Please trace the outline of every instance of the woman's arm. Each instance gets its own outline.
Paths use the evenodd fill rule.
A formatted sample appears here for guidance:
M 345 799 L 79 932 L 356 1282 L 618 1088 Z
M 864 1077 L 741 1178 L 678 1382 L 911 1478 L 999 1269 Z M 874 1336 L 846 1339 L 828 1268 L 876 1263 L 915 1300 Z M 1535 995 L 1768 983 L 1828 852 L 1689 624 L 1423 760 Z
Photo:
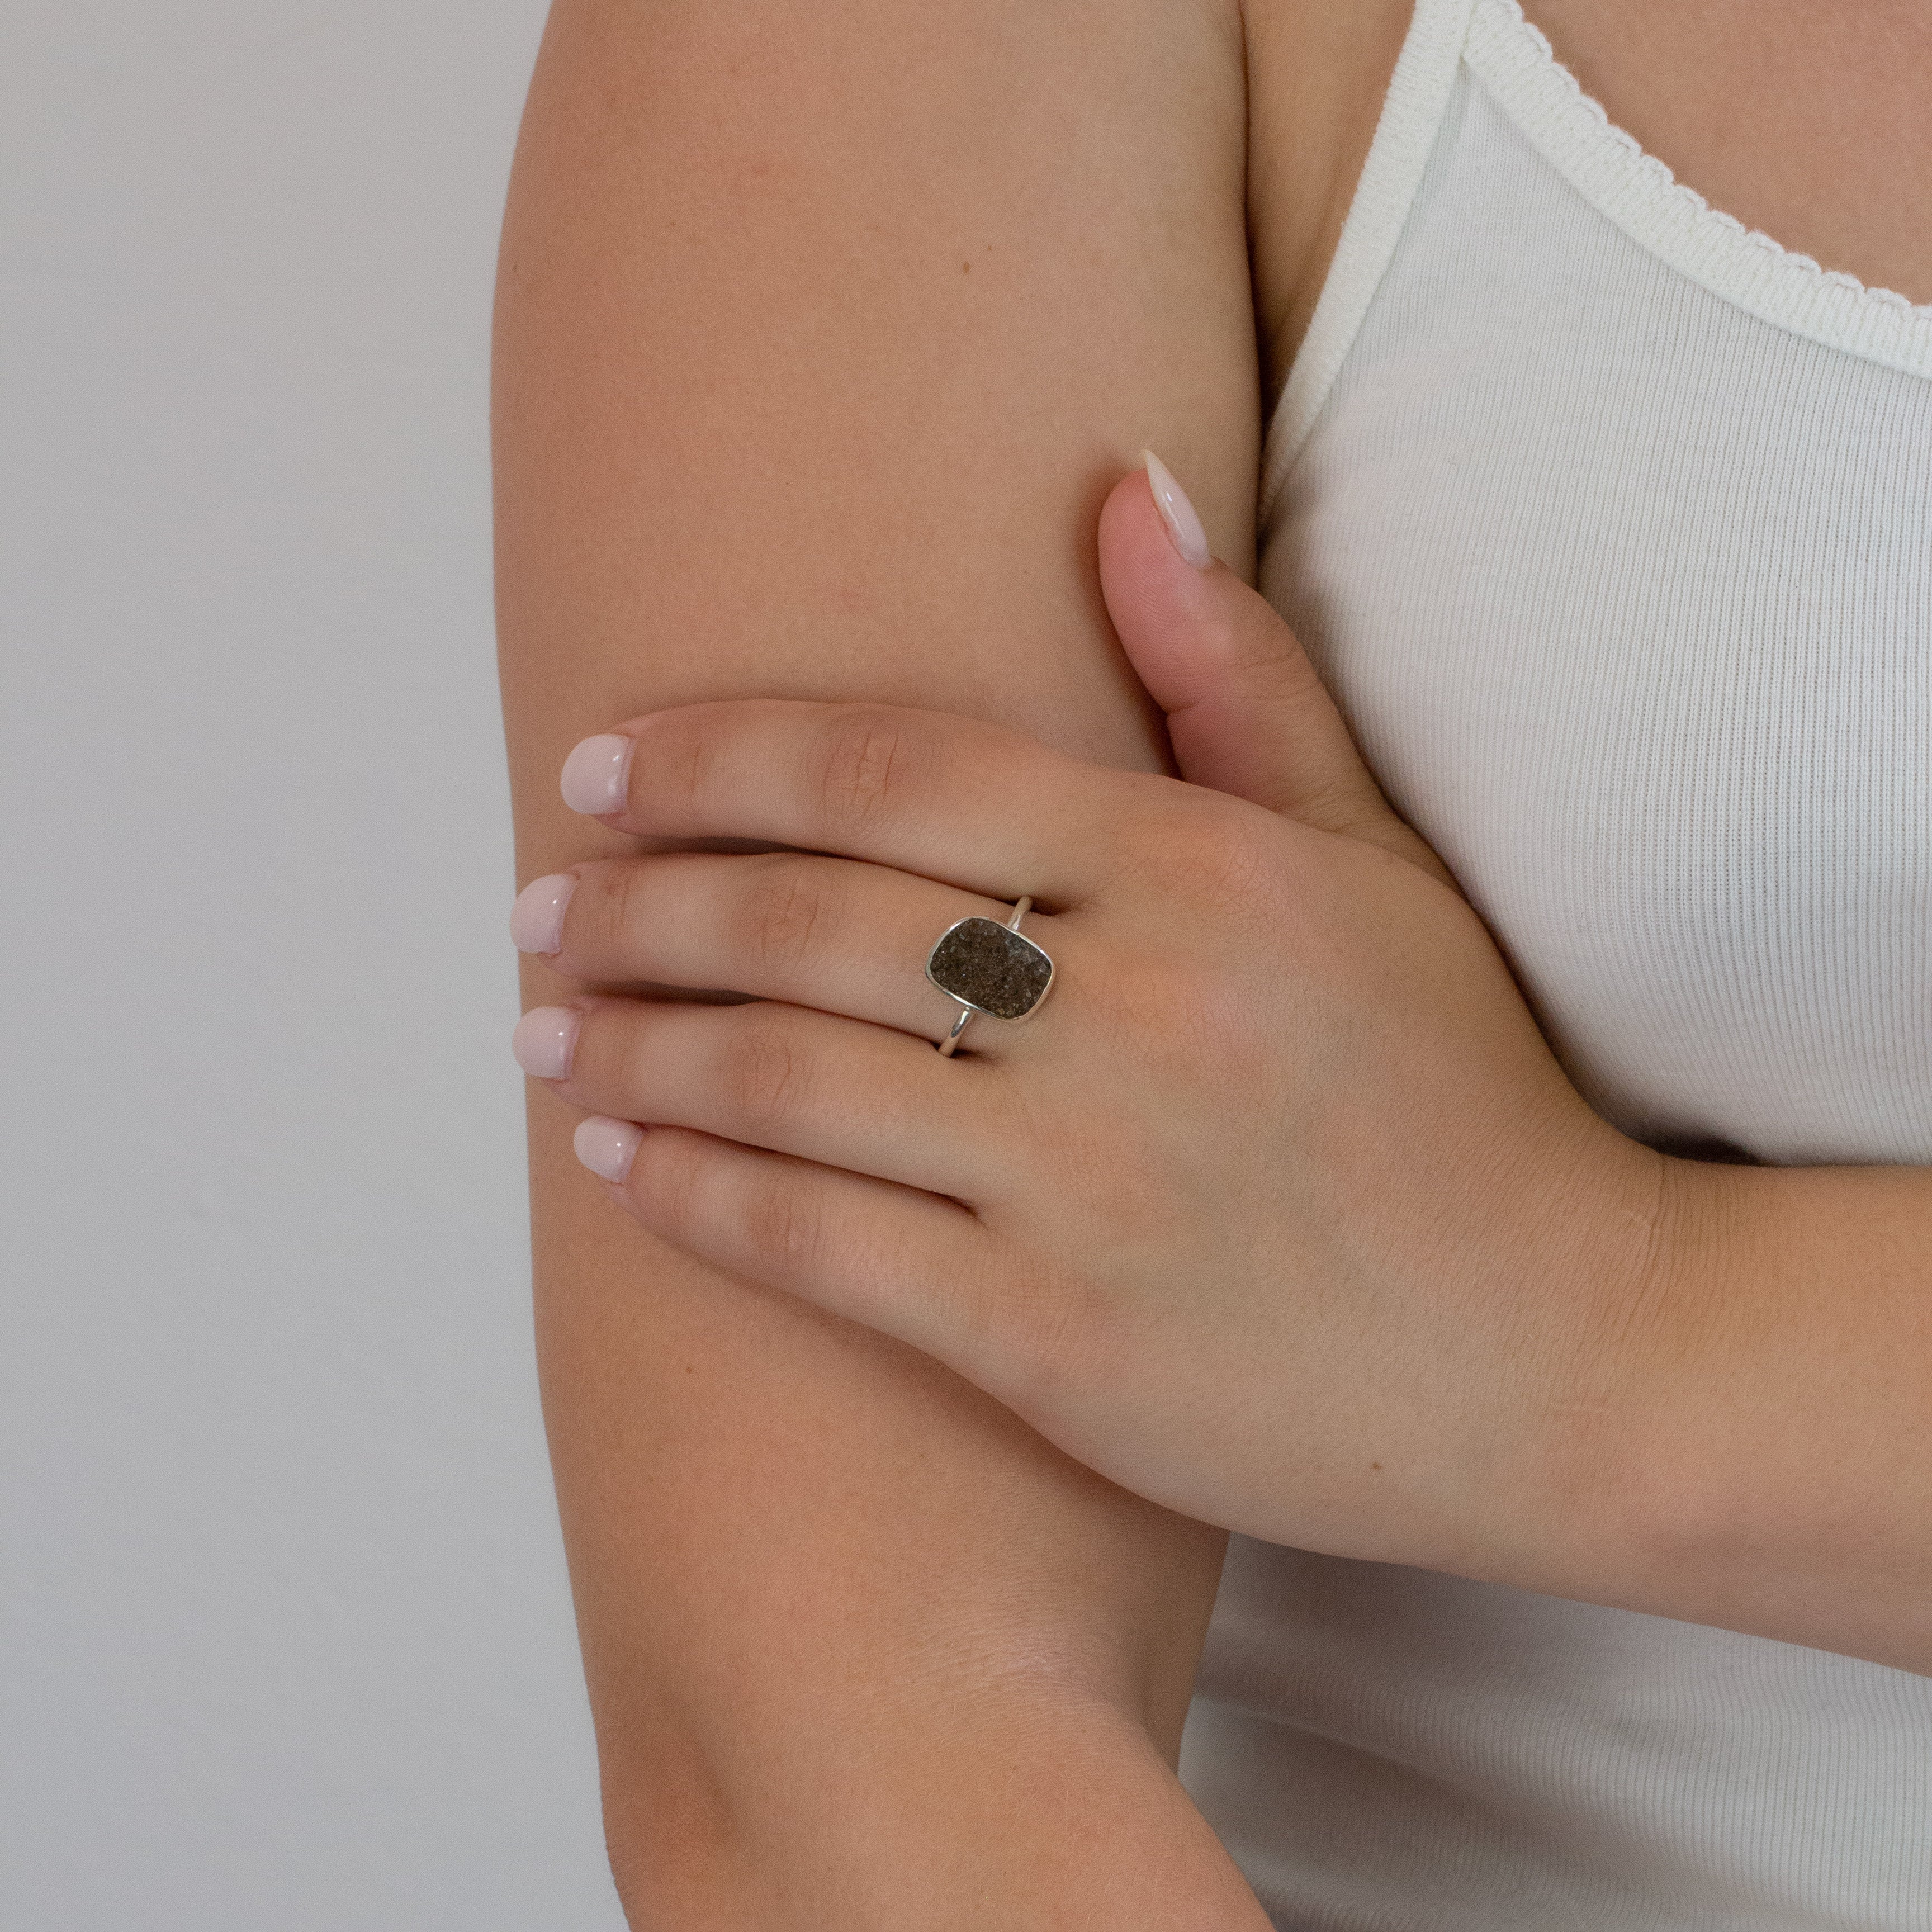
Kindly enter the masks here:
M 1932 1168 L 1905 1166 L 1761 1168 L 1671 1161 L 1672 1235 L 1643 1297 L 1602 1336 L 1594 1400 L 1579 1408 L 1571 1458 L 1587 1472 L 1594 1534 L 1577 1547 L 1563 1594 L 1798 1642 L 1932 1675 Z
M 568 747 L 612 718 L 692 700 L 755 693 L 912 702 L 1006 720 L 1088 758 L 1153 768 L 1160 736 L 1106 622 L 1090 564 L 1093 519 L 1108 482 L 1148 442 L 1185 466 L 1222 555 L 1248 563 L 1258 412 L 1243 214 L 1243 50 L 1234 0 L 811 0 L 559 1 L 545 40 L 520 146 L 501 260 L 496 416 L 502 669 L 522 878 L 634 846 L 566 811 L 556 779 Z M 1258 1909 L 1171 1772 L 1222 1539 L 1114 1488 L 1060 1454 L 992 1400 L 905 1346 L 708 1269 L 652 1239 L 611 1206 L 571 1155 L 572 1109 L 533 1089 L 531 1112 L 539 1340 L 548 1420 L 599 1743 L 613 1864 L 639 1926 L 1261 1925 Z M 575 989 L 529 963 L 528 1003 Z
M 782 853 L 653 854 L 584 868 L 554 944 L 573 969 L 730 982 L 764 1004 L 699 1010 L 592 998 L 530 1017 L 518 1043 L 529 1070 L 596 1115 L 581 1154 L 640 1225 L 705 1258 L 919 1346 L 994 1394 L 1088 1466 L 1163 1505 L 1280 1544 L 1452 1572 L 1928 1669 L 1929 1173 L 1924 1167 L 1738 1168 L 1670 1157 L 1629 1139 L 1590 1108 L 1554 1058 L 1494 943 L 1435 854 L 1391 811 L 1292 633 L 1257 592 L 1218 563 L 1174 481 L 1153 464 L 1114 490 L 1100 519 L 1101 580 L 1120 640 L 1168 718 L 1185 782 L 1068 759 L 1019 733 L 930 710 L 766 700 L 670 707 L 590 741 L 604 782 L 580 804 L 630 833 L 784 839 Z M 906 1036 L 943 1028 L 942 995 L 880 966 L 953 920 L 997 920 L 1011 877 L 1036 883 L 1052 910 L 1027 922 L 1058 989 L 1041 1022 L 979 1032 L 966 1073 Z M 806 946 L 780 955 L 744 946 L 729 910 L 776 869 L 819 908 Z M 674 927 L 625 916 L 654 898 L 687 909 Z

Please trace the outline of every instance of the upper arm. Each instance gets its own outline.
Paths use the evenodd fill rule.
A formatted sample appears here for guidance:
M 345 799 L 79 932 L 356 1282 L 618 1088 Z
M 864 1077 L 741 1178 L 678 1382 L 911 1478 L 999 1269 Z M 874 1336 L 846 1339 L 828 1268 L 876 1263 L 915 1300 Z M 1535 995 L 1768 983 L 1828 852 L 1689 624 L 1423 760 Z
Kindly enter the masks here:
M 1259 418 L 1242 195 L 1246 116 L 1238 22 L 1232 0 L 562 0 L 548 32 L 519 154 L 503 250 L 497 401 L 506 666 L 515 752 L 526 725 L 568 735 L 646 705 L 737 692 L 862 696 L 992 712 L 1099 758 L 1150 762 L 1153 734 L 1106 626 L 1090 550 L 1098 501 L 1143 446 L 1156 448 L 1188 484 L 1227 561 L 1250 562 Z M 584 683 L 578 710 L 548 695 L 558 672 Z
M 1244 0 L 1250 100 L 1248 196 L 1254 244 L 1256 300 L 1268 401 L 1278 399 L 1326 280 L 1379 120 L 1390 79 L 1415 12 L 1414 0 Z
M 1154 766 L 1160 736 L 1106 622 L 1092 558 L 1094 513 L 1112 482 L 1150 445 L 1184 478 L 1224 558 L 1250 568 L 1259 423 L 1243 205 L 1245 102 L 1234 0 L 562 0 L 548 28 L 517 158 L 500 267 L 495 416 L 503 688 L 524 877 L 622 845 L 560 804 L 556 774 L 571 743 L 640 710 L 750 694 L 886 700 L 996 717 L 1094 759 Z M 535 1089 L 532 1138 L 541 1359 L 557 1480 L 609 1789 L 635 1789 L 658 1754 L 688 1745 L 719 1824 L 781 1763 L 801 1816 L 811 1809 L 813 1755 L 841 1769 L 852 1725 L 883 1735 L 935 1697 L 997 1701 L 1030 1670 L 1138 1704 L 1171 1757 L 1219 1567 L 1220 1538 L 1112 1489 L 939 1366 L 889 1340 L 706 1270 L 622 1220 L 570 1158 L 567 1110 Z M 555 997 L 559 982 L 527 962 L 528 996 Z

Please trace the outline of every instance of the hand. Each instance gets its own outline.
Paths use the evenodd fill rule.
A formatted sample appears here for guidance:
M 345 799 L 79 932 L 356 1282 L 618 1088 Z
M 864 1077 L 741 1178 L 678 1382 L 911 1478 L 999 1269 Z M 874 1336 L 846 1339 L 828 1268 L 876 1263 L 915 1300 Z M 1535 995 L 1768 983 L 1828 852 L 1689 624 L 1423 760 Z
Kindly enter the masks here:
M 1180 554 L 1138 473 L 1110 498 L 1101 526 L 1102 584 L 1124 644 L 1168 719 L 1186 781 L 1091 766 L 988 724 L 908 709 L 765 700 L 692 705 L 639 717 L 572 754 L 566 796 L 614 830 L 646 837 L 779 842 L 777 853 L 664 852 L 591 862 L 526 888 L 513 920 L 519 944 L 584 981 L 736 989 L 749 1004 L 670 1004 L 592 995 L 525 1016 L 517 1044 L 524 1066 L 586 1112 L 578 1150 L 616 1202 L 661 1237 L 736 1274 L 888 1332 L 940 1358 L 1110 1479 L 1184 1514 L 1280 1543 L 1557 1587 L 1590 1430 L 1659 1274 L 1664 1162 L 1594 1115 L 1558 1067 L 1490 938 L 1434 854 L 1388 808 L 1292 633 L 1232 572 Z M 1023 928 L 1054 961 L 1055 983 L 1036 1012 L 1017 1024 L 976 1016 L 951 1059 L 933 1051 L 959 1010 L 922 972 L 938 935 L 970 914 L 1004 920 L 1022 892 L 1036 901 Z M 1178 490 L 1168 506 L 1178 542 L 1206 557 Z

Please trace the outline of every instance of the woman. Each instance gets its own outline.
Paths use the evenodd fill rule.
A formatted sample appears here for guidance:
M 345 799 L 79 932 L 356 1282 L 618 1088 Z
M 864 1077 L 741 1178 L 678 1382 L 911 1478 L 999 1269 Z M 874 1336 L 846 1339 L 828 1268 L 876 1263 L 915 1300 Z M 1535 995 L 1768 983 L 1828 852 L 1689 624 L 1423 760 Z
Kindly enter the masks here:
M 1906 1927 L 1932 1897 L 1931 1048 L 1932 671 L 1932 133 L 1920 111 L 1932 22 L 1908 0 L 1547 0 L 1532 26 L 1510 0 L 820 2 L 809 8 L 564 0 L 553 15 L 521 142 L 502 262 L 498 421 L 505 694 L 517 789 L 542 1370 L 620 1890 L 637 1926 Z

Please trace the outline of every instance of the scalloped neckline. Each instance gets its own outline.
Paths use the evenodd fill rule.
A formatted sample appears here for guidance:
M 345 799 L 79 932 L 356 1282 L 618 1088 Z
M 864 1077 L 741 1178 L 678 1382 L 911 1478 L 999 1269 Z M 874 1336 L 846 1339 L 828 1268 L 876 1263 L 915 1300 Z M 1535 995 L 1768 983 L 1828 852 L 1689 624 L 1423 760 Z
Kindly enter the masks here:
M 1520 0 L 1478 0 L 1463 53 L 1468 63 L 1533 145 L 1590 200 L 1636 240 L 1713 290 L 1765 318 L 1822 341 L 1919 374 L 1932 375 L 1932 307 L 1823 265 L 1712 206 L 1619 126 L 1557 57 L 1547 37 L 1526 15 Z
M 1418 0 L 1328 276 L 1266 431 L 1262 460 L 1260 520 L 1265 529 L 1396 253 L 1460 74 L 1478 83 L 1529 146 L 1592 208 L 1654 259 L 1735 307 L 1776 327 L 1906 375 L 1932 380 L 1932 308 L 1816 263 L 1710 205 L 1610 118 L 1556 58 L 1548 40 L 1524 15 L 1520 0 Z

